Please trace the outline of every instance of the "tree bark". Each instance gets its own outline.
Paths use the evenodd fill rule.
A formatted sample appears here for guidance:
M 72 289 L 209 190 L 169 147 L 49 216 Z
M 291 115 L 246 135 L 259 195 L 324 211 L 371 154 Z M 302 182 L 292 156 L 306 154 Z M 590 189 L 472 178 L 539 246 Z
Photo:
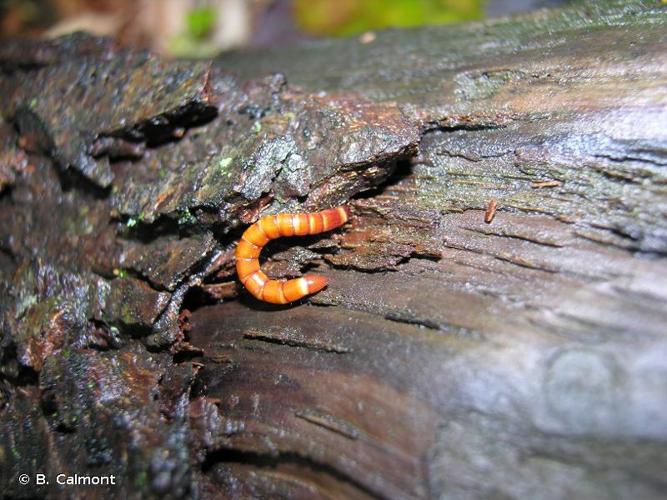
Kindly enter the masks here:
M 87 486 L 90 494 L 312 498 L 661 498 L 667 490 L 667 327 L 667 12 L 654 1 L 607 2 L 478 24 L 376 33 L 375 40 L 327 40 L 295 48 L 225 55 L 210 63 L 169 62 L 83 35 L 37 44 L 15 43 L 0 49 L 2 105 L 0 176 L 0 271 L 3 281 L 0 476 L 8 496 L 85 494 L 56 484 L 56 474 L 116 474 L 115 489 Z M 318 209 L 349 202 L 354 216 L 345 227 L 319 237 L 281 239 L 271 244 L 262 268 L 273 278 L 293 277 L 311 269 L 330 278 L 328 289 L 293 306 L 271 306 L 252 299 L 234 279 L 233 248 L 245 225 L 268 213 Z M 19 485 L 21 473 L 48 474 L 50 485 Z

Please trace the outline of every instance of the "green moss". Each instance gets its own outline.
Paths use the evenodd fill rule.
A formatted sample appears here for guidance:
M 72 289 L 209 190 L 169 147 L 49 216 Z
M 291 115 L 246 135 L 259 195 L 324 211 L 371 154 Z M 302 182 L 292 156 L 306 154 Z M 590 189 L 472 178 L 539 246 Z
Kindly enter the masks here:
M 15 318 L 17 319 L 21 317 L 31 306 L 37 303 L 37 295 L 28 295 L 20 299 L 16 307 Z
M 180 212 L 178 220 L 178 224 L 181 225 L 188 225 L 192 224 L 196 222 L 196 218 L 191 214 L 188 208 L 185 208 Z
M 413 27 L 458 22 L 481 19 L 483 15 L 484 0 L 366 0 L 362 3 L 355 0 L 295 0 L 294 7 L 296 21 L 304 30 L 317 35 L 354 35 L 368 30 L 392 27 Z
M 134 480 L 134 485 L 138 488 L 142 488 L 146 486 L 147 482 L 147 475 L 146 471 L 140 471 L 136 476 Z
M 219 161 L 218 165 L 220 169 L 225 170 L 227 169 L 232 162 L 232 158 L 230 157 L 224 157 L 219 160 Z

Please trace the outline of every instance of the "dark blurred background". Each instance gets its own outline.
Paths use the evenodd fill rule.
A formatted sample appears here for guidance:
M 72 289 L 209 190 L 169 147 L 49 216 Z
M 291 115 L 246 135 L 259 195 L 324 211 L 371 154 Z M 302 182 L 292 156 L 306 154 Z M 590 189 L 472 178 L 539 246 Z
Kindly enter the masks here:
M 460 22 L 514 14 L 546 7 L 560 6 L 577 0 L 0 0 L 0 38 L 20 36 L 39 36 L 52 37 L 84 29 L 95 34 L 115 36 L 123 43 L 148 47 L 168 56 L 181 57 L 208 57 L 220 51 L 239 48 L 285 45 L 323 36 L 360 36 L 362 41 L 372 43 L 374 30 L 392 27 L 409 27 Z

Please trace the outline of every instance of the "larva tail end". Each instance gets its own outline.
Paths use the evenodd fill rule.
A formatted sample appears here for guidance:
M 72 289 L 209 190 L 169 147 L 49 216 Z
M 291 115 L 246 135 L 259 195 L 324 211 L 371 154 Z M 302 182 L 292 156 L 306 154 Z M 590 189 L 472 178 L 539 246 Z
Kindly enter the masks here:
M 348 221 L 351 217 L 351 210 L 349 205 L 342 205 L 341 207 L 344 211 Z
M 323 276 L 311 274 L 307 274 L 303 276 L 306 283 L 308 291 L 307 293 L 310 295 L 318 292 L 327 286 L 328 282 L 327 278 Z

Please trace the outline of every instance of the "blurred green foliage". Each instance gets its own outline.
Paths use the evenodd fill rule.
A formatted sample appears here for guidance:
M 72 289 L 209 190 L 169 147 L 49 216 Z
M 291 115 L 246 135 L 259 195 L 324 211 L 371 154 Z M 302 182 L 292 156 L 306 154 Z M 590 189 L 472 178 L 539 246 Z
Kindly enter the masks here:
M 186 17 L 186 23 L 188 34 L 193 38 L 198 39 L 202 39 L 208 36 L 212 32 L 216 22 L 216 15 L 217 13 L 215 8 L 197 8 L 189 11 Z
M 485 0 L 294 0 L 294 14 L 298 25 L 306 32 L 317 35 L 337 35 L 341 36 L 358 34 L 369 30 L 391 27 L 409 27 L 457 22 L 482 19 Z
M 191 9 L 187 14 L 185 21 L 185 31 L 170 37 L 168 46 L 170 55 L 178 57 L 197 58 L 208 58 L 213 56 L 219 52 L 219 47 L 217 47 L 213 41 L 209 39 L 216 26 L 217 17 L 218 13 L 216 9 L 211 7 Z

